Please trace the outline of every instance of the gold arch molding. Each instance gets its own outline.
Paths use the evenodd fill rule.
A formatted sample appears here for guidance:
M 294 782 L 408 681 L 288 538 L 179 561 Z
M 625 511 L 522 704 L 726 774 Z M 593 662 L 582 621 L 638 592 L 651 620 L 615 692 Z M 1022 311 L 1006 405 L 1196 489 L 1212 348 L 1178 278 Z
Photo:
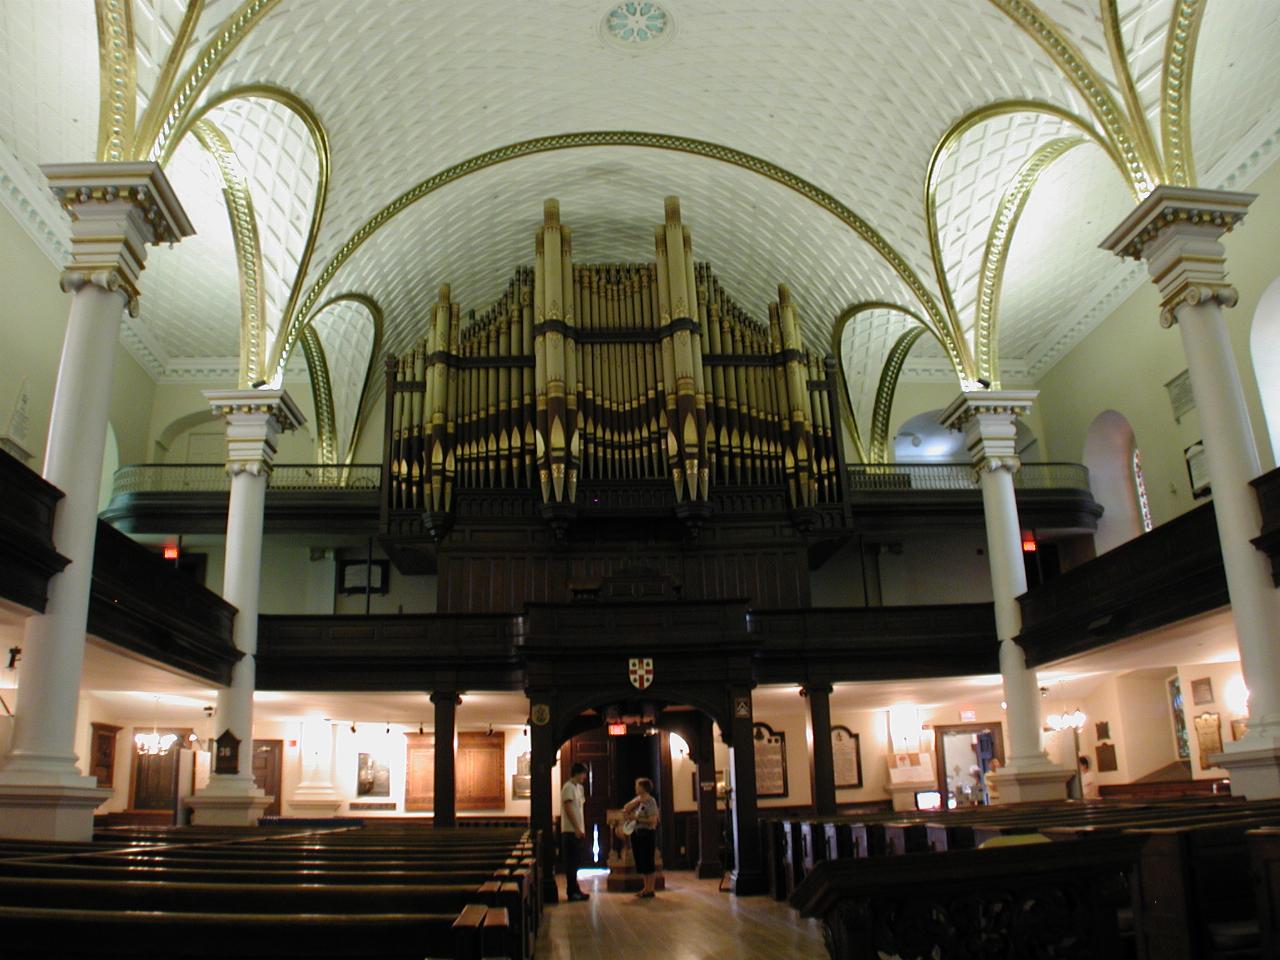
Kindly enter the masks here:
M 972 363 L 952 336 L 934 298 L 903 256 L 855 211 L 820 187 L 769 161 L 721 144 L 681 136 L 635 131 L 588 131 L 553 135 L 516 142 L 477 155 L 446 168 L 415 185 L 382 208 L 354 232 L 327 263 L 288 320 L 288 325 L 280 339 L 274 368 L 278 370 L 305 320 L 339 269 L 375 233 L 403 211 L 430 194 L 469 175 L 506 162 L 538 154 L 578 148 L 606 146 L 647 148 L 678 152 L 730 164 L 777 182 L 822 208 L 848 226 L 882 258 L 914 294 L 928 319 L 925 323 L 942 344 L 957 371 L 963 376 L 970 375 Z
M 312 390 L 317 422 L 317 457 L 320 463 L 336 463 L 340 442 L 337 432 L 337 419 L 327 355 L 320 337 L 313 327 L 313 321 L 330 307 L 343 302 L 355 302 L 368 310 L 374 330 L 369 359 L 357 398 L 352 430 L 344 460 L 349 464 L 352 460 L 374 391 L 375 379 L 382 348 L 384 325 L 382 308 L 372 297 L 361 293 L 345 293 L 326 300 L 311 316 L 298 337 L 297 344 L 301 345 L 311 378 Z
M 864 301 L 847 307 L 834 321 L 829 344 L 830 352 L 836 358 L 842 419 L 849 429 L 858 458 L 863 463 L 887 463 L 888 451 L 888 431 L 892 404 L 901 372 L 910 350 L 925 332 L 938 339 L 937 334 L 918 313 L 897 303 L 882 301 Z M 906 330 L 896 341 L 885 361 L 874 401 L 869 442 L 864 441 L 849 398 L 848 383 L 841 346 L 845 328 L 860 315 L 876 310 L 886 310 L 902 314 L 916 323 L 918 328 Z

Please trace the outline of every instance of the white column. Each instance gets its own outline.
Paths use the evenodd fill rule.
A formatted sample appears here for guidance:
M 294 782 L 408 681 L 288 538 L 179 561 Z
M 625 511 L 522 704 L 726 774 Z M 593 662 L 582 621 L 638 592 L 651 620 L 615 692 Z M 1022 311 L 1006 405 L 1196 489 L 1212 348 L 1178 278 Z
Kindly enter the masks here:
M 1280 593 L 1275 587 L 1268 558 L 1250 542 L 1261 530 L 1260 508 L 1249 482 L 1261 473 L 1258 453 L 1222 310 L 1235 305 L 1238 293 L 1228 284 L 1221 236 L 1244 218 L 1254 194 L 1159 186 L 1102 244 L 1120 256 L 1145 260 L 1162 297 L 1161 325 L 1179 327 L 1198 412 L 1209 471 L 1220 543 L 1245 682 L 1250 691 L 1248 735 L 1227 745 L 1221 764 L 1231 772 L 1232 793 L 1256 799 L 1280 797 L 1280 627 Z
M 341 807 L 342 799 L 334 784 L 334 765 L 336 730 L 331 721 L 312 716 L 301 723 L 300 739 L 301 759 L 301 779 L 289 801 L 289 806 L 296 811 L 313 816 L 332 816 Z
M 1029 411 L 1038 391 L 967 391 L 951 404 L 942 417 L 943 424 L 963 431 L 967 448 L 978 475 L 983 501 L 1001 673 L 1006 706 L 1005 721 L 1010 749 L 1005 766 L 994 777 L 998 784 L 1001 802 L 1066 798 L 1066 782 L 1074 772 L 1051 764 L 1041 745 L 1040 699 L 1035 671 L 1027 667 L 1023 650 L 1015 640 L 1021 630 L 1021 613 L 1017 598 L 1027 591 L 1022 554 L 1021 535 L 1013 478 L 1020 465 L 1016 452 L 1016 420 Z
M 53 533 L 56 549 L 71 562 L 50 581 L 45 613 L 27 619 L 19 668 L 19 690 L 11 750 L 0 767 L 0 835 L 45 839 L 89 840 L 93 811 L 111 792 L 96 789 L 96 779 L 79 774 L 73 747 L 90 595 L 97 520 L 98 480 L 105 446 L 115 350 L 123 309 L 137 313 L 139 281 L 149 243 L 174 242 L 194 232 L 157 163 L 50 165 L 43 168 L 54 192 L 72 218 L 72 261 L 61 277 L 61 286 L 73 295 L 51 412 L 43 476 L 65 494 L 55 513 Z
M 237 609 L 232 636 L 243 657 L 233 667 L 230 685 L 219 691 L 214 723 L 216 738 L 228 732 L 239 741 L 237 759 L 222 773 L 217 750 L 210 783 L 189 800 L 196 825 L 255 825 L 271 800 L 254 783 L 252 772 L 253 712 L 265 494 L 280 432 L 298 427 L 305 420 L 290 397 L 284 390 L 225 390 L 204 392 L 215 413 L 224 417 L 227 423 L 228 471 L 231 481 L 224 566 L 223 597 Z

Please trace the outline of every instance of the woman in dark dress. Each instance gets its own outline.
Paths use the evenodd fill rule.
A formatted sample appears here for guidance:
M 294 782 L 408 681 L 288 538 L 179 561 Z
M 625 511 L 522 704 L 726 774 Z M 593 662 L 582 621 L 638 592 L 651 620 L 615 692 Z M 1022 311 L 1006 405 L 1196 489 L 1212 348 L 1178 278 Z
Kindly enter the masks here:
M 636 869 L 643 879 L 643 891 L 636 895 L 640 898 L 654 898 L 655 892 L 656 868 L 655 864 L 656 834 L 660 811 L 657 799 L 653 796 L 653 782 L 647 778 L 638 778 L 635 782 L 637 795 L 623 807 L 623 817 L 636 823 L 630 839 Z

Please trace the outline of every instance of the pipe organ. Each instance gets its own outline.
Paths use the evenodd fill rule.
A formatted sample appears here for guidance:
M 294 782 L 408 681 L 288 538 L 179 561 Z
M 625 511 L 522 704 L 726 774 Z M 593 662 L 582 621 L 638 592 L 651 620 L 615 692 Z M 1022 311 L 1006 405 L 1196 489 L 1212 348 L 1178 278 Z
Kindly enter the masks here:
M 561 223 L 558 203 L 549 199 L 534 239 L 534 267 L 519 268 L 496 304 L 464 318 L 447 285 L 441 288 L 424 337 L 403 355 L 388 357 L 385 510 L 448 516 L 464 490 L 528 490 L 547 516 L 571 515 L 586 485 L 617 481 L 666 483 L 681 516 L 705 512 L 716 488 L 780 487 L 792 512 L 840 502 L 840 459 L 832 361 L 805 349 L 790 291 L 782 284 L 764 322 L 757 321 L 729 297 L 708 264 L 695 262 L 690 231 L 682 222 L 678 198 L 668 197 L 663 224 L 655 228 L 653 263 L 574 264 L 571 228 Z

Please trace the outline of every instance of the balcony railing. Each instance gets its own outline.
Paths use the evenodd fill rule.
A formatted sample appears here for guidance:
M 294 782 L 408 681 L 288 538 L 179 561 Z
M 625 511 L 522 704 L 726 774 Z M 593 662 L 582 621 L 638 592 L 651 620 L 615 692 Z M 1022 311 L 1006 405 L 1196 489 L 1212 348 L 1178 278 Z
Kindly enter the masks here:
M 933 491 L 968 491 L 978 489 L 973 467 L 965 463 L 922 463 L 918 464 L 856 464 L 848 466 L 849 488 L 852 493 L 918 490 Z M 1089 490 L 1089 473 L 1084 465 L 1072 463 L 1024 463 L 1014 477 L 1015 488 L 1023 490 Z
M 223 464 L 137 464 L 120 467 L 113 476 L 112 496 L 143 493 L 206 493 L 229 492 L 230 480 Z M 380 486 L 381 466 L 376 464 L 332 465 L 304 464 L 282 464 L 274 467 L 268 482 L 269 487 L 274 490 L 303 491 L 376 491 Z

